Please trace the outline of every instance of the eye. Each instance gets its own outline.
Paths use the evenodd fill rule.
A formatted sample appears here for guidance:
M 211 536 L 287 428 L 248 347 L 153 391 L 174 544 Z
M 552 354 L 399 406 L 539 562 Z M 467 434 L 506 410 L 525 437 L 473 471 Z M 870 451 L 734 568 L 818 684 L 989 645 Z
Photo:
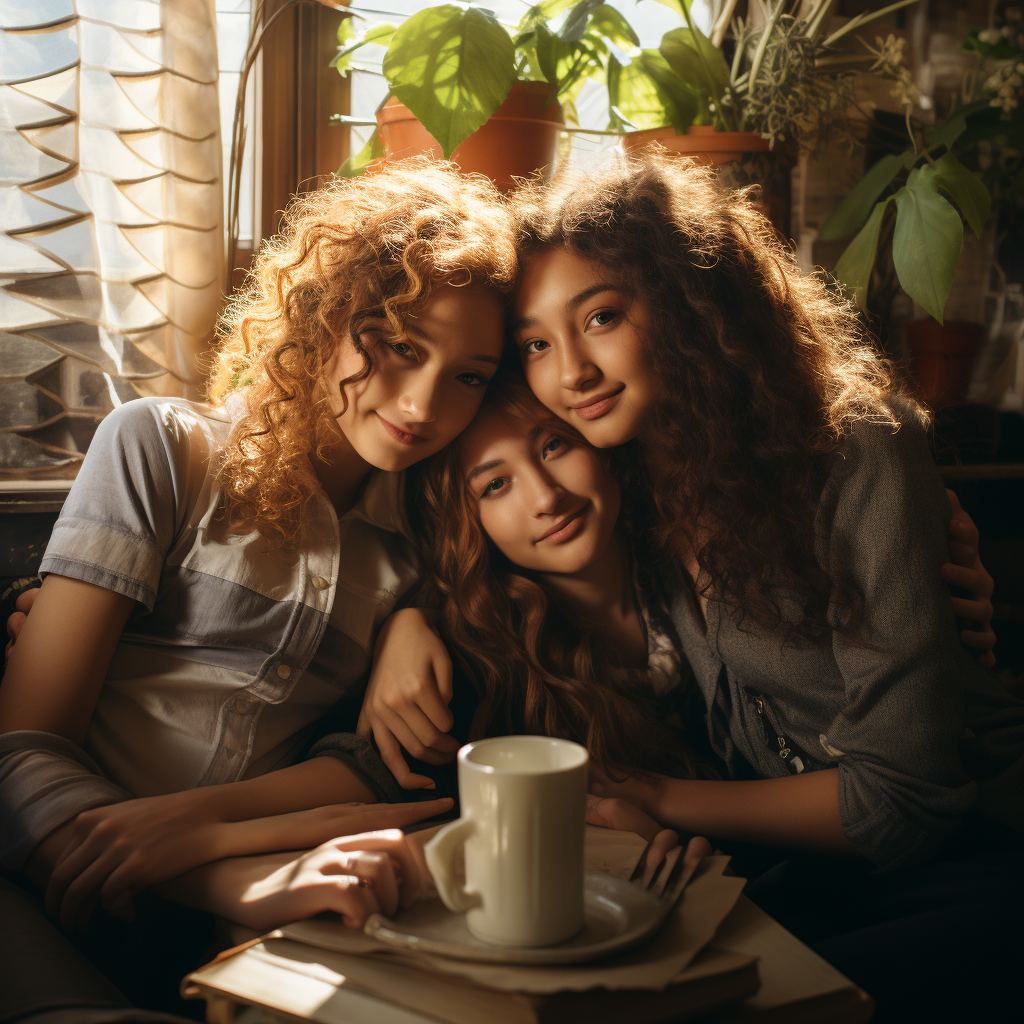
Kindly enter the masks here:
M 388 345 L 395 353 L 404 358 L 411 359 L 415 359 L 415 351 L 412 346 L 405 342 L 389 342 Z
M 590 320 L 589 325 L 599 327 L 606 326 L 618 319 L 619 313 L 613 310 L 601 310 L 594 314 Z
M 481 498 L 499 491 L 507 481 L 503 478 L 494 478 L 494 479 L 487 483 L 481 492 Z
M 456 379 L 462 383 L 472 387 L 478 387 L 485 386 L 489 383 L 489 379 L 485 378 L 479 374 L 474 372 L 467 372 L 458 375 Z
M 548 342 L 541 339 L 535 339 L 525 343 L 521 348 L 522 354 L 527 355 L 538 354 L 550 347 Z
M 562 451 L 568 447 L 567 441 L 559 437 L 551 437 L 545 444 L 542 449 L 542 453 L 545 457 L 552 454 Z

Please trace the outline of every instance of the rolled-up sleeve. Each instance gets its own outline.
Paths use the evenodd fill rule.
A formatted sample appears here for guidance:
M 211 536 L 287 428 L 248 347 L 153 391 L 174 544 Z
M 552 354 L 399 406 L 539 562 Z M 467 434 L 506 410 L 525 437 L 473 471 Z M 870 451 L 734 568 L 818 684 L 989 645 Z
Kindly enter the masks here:
M 867 422 L 856 425 L 843 463 L 826 486 L 819 511 L 818 536 L 827 538 L 822 559 L 834 567 L 847 566 L 864 601 L 865 626 L 855 638 L 834 633 L 833 651 L 845 685 L 845 705 L 828 730 L 827 743 L 838 754 L 840 817 L 845 835 L 867 857 L 885 870 L 929 857 L 953 832 L 976 799 L 975 785 L 961 767 L 958 745 L 965 732 L 964 690 L 971 673 L 983 672 L 960 646 L 949 593 L 941 578 L 941 565 L 949 560 L 948 535 L 951 507 L 931 458 L 924 429 L 913 421 L 900 427 Z
M 129 799 L 131 795 L 105 777 L 94 761 L 78 746 L 64 737 L 37 731 L 15 731 L 0 736 L 0 818 L 5 826 L 0 835 L 0 865 L 9 870 L 22 870 L 35 847 L 52 832 L 84 810 Z
M 56 523 L 41 564 L 40 574 L 54 573 L 89 582 L 134 599 L 152 612 L 164 562 L 184 512 L 192 462 L 208 453 L 195 416 L 180 404 L 160 399 L 138 399 L 114 411 L 98 427 L 81 470 Z

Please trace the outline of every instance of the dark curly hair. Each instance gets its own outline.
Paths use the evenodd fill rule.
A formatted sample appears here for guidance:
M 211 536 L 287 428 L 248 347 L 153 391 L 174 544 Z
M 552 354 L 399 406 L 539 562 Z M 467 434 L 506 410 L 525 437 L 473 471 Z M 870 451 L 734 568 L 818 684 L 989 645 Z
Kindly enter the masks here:
M 678 551 L 695 552 L 702 595 L 721 603 L 742 623 L 746 617 L 797 642 L 831 627 L 853 635 L 863 620 L 862 598 L 842 567 L 821 565 L 813 547 L 816 504 L 850 421 L 871 417 L 898 426 L 896 407 L 925 415 L 904 393 L 892 367 L 865 343 L 856 311 L 818 276 L 805 274 L 752 200 L 752 190 L 726 191 L 712 169 L 650 150 L 606 169 L 563 173 L 550 187 L 529 183 L 513 196 L 522 265 L 533 255 L 555 246 L 611 269 L 658 330 L 645 340 L 653 372 L 662 383 L 661 397 L 642 436 L 617 452 L 624 481 L 642 509 L 642 494 L 654 495 L 647 516 L 662 557 L 679 565 Z

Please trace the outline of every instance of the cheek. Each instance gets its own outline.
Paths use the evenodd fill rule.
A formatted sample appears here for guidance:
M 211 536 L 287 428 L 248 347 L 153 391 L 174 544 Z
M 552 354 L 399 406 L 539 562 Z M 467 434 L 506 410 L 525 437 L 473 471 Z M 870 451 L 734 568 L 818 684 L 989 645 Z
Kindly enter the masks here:
M 513 562 L 517 562 L 518 547 L 524 535 L 523 529 L 517 527 L 515 503 L 506 499 L 501 501 L 481 502 L 479 509 L 480 521 L 485 533 L 500 551 Z

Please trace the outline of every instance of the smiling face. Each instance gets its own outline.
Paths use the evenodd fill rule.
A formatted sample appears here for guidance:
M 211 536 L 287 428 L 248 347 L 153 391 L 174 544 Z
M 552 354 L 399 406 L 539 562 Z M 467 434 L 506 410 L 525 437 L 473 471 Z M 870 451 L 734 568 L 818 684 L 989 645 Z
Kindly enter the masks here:
M 525 267 L 516 300 L 514 339 L 521 356 L 524 373 L 533 392 L 546 407 L 577 429 L 593 446 L 604 448 L 622 444 L 636 437 L 653 410 L 659 391 L 644 341 L 650 330 L 649 315 L 610 270 L 557 247 L 530 257 Z
M 501 297 L 492 289 L 473 283 L 463 286 L 444 285 L 438 288 L 415 314 L 406 317 L 401 336 L 395 337 L 391 324 L 383 317 L 364 319 L 355 324 L 361 343 L 374 362 L 367 378 L 345 386 L 346 409 L 340 382 L 362 370 L 365 360 L 348 338 L 326 367 L 330 407 L 341 434 L 358 456 L 375 468 L 393 471 L 402 470 L 445 447 L 468 425 L 479 408 L 487 383 L 497 368 L 504 341 L 504 311 Z
M 470 500 L 477 505 L 482 527 L 497 548 L 515 565 L 549 574 L 583 573 L 605 554 L 613 535 L 621 504 L 619 491 L 594 450 L 588 445 L 574 444 L 545 427 L 490 405 L 484 407 L 459 441 L 461 465 Z

